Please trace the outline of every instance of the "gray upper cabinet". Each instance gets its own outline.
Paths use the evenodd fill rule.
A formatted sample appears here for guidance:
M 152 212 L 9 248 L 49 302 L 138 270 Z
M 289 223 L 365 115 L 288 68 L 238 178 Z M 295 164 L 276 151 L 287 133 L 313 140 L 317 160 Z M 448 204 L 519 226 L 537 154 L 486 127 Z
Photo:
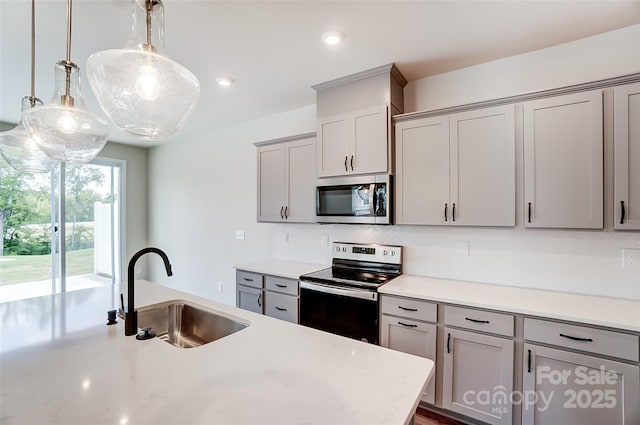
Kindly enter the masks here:
M 603 112 L 602 89 L 530 101 L 524 104 L 524 227 L 567 228 L 582 228 L 601 229 L 603 225 Z
M 314 207 L 315 203 L 314 192 L 316 174 L 315 169 L 315 138 L 311 135 L 276 140 L 257 144 L 258 189 L 257 212 L 257 219 L 261 222 L 315 222 Z
M 358 174 L 391 173 L 393 168 L 390 160 L 393 147 L 393 136 L 391 132 L 391 115 L 403 112 L 403 88 L 407 82 L 394 65 L 390 64 L 314 86 L 317 93 L 317 177 L 340 176 Z
M 640 97 L 640 83 L 637 83 L 614 88 L 614 95 L 614 225 L 615 229 L 629 229 L 640 230 Z
M 515 226 L 515 108 L 513 104 L 442 116 L 430 117 L 396 123 L 396 223 L 401 224 L 503 226 Z

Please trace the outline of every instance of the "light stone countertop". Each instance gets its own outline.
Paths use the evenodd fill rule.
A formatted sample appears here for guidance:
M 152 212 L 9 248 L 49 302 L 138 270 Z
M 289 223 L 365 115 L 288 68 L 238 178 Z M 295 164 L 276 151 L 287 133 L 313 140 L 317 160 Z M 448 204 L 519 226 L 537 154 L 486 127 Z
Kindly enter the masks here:
M 402 275 L 379 288 L 379 293 L 434 301 L 516 313 L 595 325 L 636 332 L 640 332 L 640 301 L 568 293 L 454 280 L 407 275 Z
M 262 274 L 271 275 L 296 279 L 301 275 L 309 273 L 326 268 L 331 267 L 331 265 L 326 265 L 282 260 L 267 259 L 263 260 L 260 260 L 238 264 L 234 266 L 238 270 L 248 271 Z
M 119 304 L 119 298 L 109 286 L 0 304 L 1 327 L 0 331 L 0 423 L 4 425 L 25 424 L 122 424 L 316 424 L 339 425 L 406 424 L 410 421 L 423 391 L 433 372 L 433 361 L 263 316 L 144 281 L 136 281 L 136 307 L 173 299 L 187 300 L 250 324 L 247 328 L 201 347 L 181 350 L 159 339 L 140 341 L 124 335 L 124 322 L 119 318 L 116 326 L 106 326 L 106 312 Z

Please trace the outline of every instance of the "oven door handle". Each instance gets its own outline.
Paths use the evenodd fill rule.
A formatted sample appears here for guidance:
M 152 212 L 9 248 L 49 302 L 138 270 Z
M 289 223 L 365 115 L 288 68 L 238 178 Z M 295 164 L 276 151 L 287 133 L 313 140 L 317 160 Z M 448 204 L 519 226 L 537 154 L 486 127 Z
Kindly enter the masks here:
M 337 287 L 303 281 L 300 281 L 300 288 L 330 294 L 362 299 L 372 301 L 378 301 L 378 293 L 376 292 L 353 289 L 337 288 Z

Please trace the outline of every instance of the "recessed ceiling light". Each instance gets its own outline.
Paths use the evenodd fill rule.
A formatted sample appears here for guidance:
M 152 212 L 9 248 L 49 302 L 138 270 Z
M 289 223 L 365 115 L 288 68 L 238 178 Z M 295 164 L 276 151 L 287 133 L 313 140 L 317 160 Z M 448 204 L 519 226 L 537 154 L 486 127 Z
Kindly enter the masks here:
M 216 81 L 220 86 L 227 87 L 228 87 L 234 84 L 234 79 L 230 77 L 218 77 L 217 79 L 216 77 Z
M 330 45 L 335 45 L 340 43 L 344 38 L 344 34 L 338 31 L 329 31 L 322 34 L 322 39 L 325 44 Z

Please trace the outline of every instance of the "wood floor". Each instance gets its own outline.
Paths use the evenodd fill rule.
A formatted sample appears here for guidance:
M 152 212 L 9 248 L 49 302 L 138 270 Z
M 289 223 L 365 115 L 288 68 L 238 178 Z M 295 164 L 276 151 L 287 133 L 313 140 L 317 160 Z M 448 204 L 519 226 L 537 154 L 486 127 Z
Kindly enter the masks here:
M 418 408 L 416 414 L 415 418 L 414 425 L 463 425 L 462 423 L 457 421 L 420 408 Z

